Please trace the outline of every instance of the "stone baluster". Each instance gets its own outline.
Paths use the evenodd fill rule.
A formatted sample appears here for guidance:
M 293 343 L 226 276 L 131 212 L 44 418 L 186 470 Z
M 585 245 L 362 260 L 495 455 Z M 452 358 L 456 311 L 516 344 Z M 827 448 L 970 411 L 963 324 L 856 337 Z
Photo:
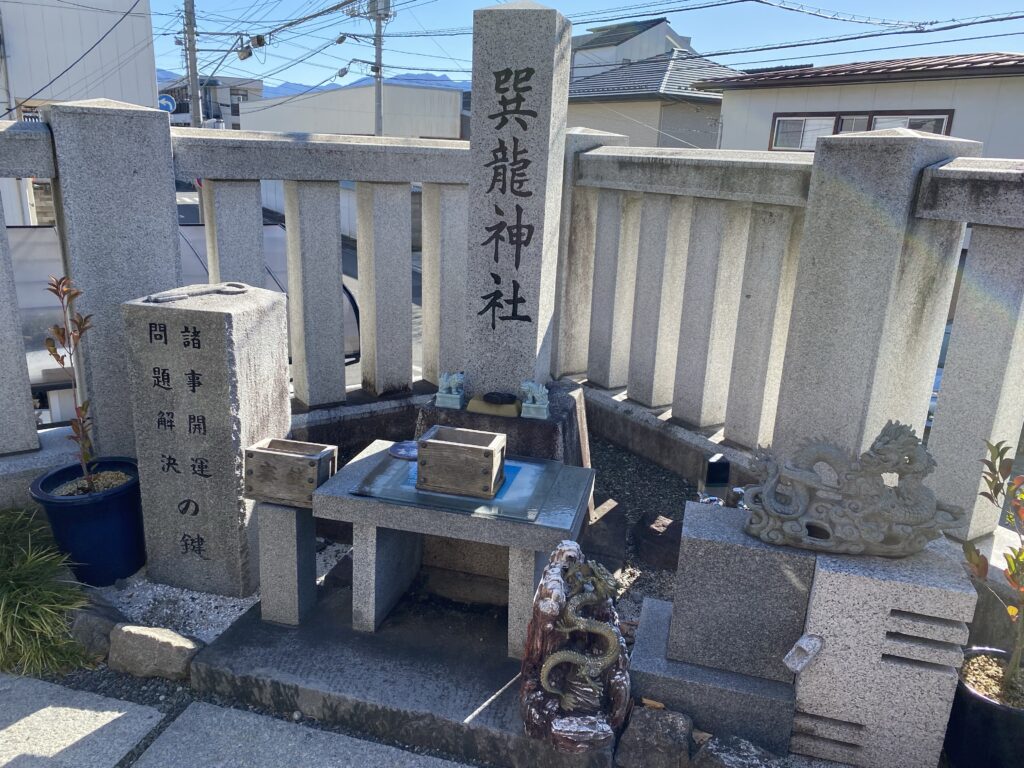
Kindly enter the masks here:
M 409 183 L 357 183 L 357 240 L 360 318 L 360 345 L 363 388 L 374 395 L 411 389 L 412 380 L 411 192 Z
M 1007 441 L 1012 448 L 1017 446 L 1024 415 L 1024 283 L 1019 262 L 1024 251 L 1024 230 L 974 224 L 970 244 L 965 264 L 928 447 L 939 467 L 928 482 L 940 500 L 966 509 L 970 521 L 952 534 L 969 540 L 992 532 L 999 525 L 1001 511 L 977 495 L 982 488 L 980 460 L 986 456 L 985 442 Z
M 201 196 L 204 210 L 209 278 L 211 283 L 233 281 L 263 288 L 266 272 L 263 243 L 261 186 L 259 180 L 204 180 Z
M 90 403 L 95 425 L 94 441 L 98 454 L 134 456 L 134 433 L 125 350 L 127 346 L 120 304 L 136 297 L 177 287 L 181 278 L 178 224 L 168 117 L 163 111 L 100 99 L 49 105 L 45 112 L 53 137 L 57 173 L 55 189 L 58 229 L 62 235 L 66 271 L 83 293 L 75 306 L 80 313 L 93 315 L 93 329 L 84 337 L 81 357 L 76 360 L 76 377 Z
M 603 188 L 597 194 L 596 227 L 591 305 L 598 310 L 591 312 L 587 372 L 588 380 L 601 387 L 616 388 L 625 386 L 628 378 L 630 348 L 629 343 L 634 304 L 642 195 Z
M 694 200 L 681 309 L 681 318 L 673 397 L 673 419 L 690 425 L 704 427 L 724 422 L 733 353 L 744 263 L 748 246 L 751 212 L 750 204 L 703 198 Z
M 598 208 L 598 190 L 575 186 L 579 154 L 601 146 L 628 146 L 628 137 L 578 127 L 567 129 L 563 174 L 558 256 L 552 329 L 551 377 L 558 378 L 568 374 L 585 372 L 588 368 L 588 340 L 592 319 L 591 315 Z
M 634 302 L 629 354 L 628 397 L 649 408 L 671 404 L 678 346 L 687 247 L 694 204 L 693 198 L 650 193 L 644 195 L 641 207 Z
M 437 385 L 439 373 L 457 371 L 464 343 L 463 334 L 466 296 L 468 187 L 464 185 L 424 183 L 422 195 L 422 377 Z
M 15 278 L 8 239 L 2 201 L 0 201 L 0 362 L 0 432 L 0 455 L 36 450 L 39 446 L 36 423 L 16 294 Z
M 749 448 L 771 444 L 782 365 L 791 312 L 799 234 L 802 227 L 802 209 L 784 206 L 755 204 L 752 209 L 747 254 L 743 274 L 725 420 L 725 438 Z
M 783 450 L 809 438 L 824 438 L 852 451 L 864 450 L 890 418 L 923 430 L 955 277 L 964 224 L 915 218 L 913 208 L 922 169 L 955 157 L 980 155 L 980 143 L 918 133 L 907 129 L 891 129 L 872 133 L 821 137 L 817 142 L 794 291 L 793 308 L 782 373 L 773 445 Z
M 296 400 L 310 407 L 331 405 L 344 401 L 346 393 L 345 366 L 345 305 L 342 287 L 341 192 L 338 182 L 307 182 L 285 181 L 284 186 L 287 235 L 288 312 L 291 358 L 291 370 Z

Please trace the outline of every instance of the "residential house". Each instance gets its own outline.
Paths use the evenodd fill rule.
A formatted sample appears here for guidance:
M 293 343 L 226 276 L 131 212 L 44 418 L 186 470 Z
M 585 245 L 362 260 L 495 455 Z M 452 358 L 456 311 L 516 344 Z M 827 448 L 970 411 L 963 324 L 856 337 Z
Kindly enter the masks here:
M 220 76 L 215 77 L 199 75 L 202 103 L 203 127 L 220 127 L 237 130 L 241 128 L 240 113 L 241 104 L 261 99 L 263 94 L 263 80 L 256 78 L 243 78 Z M 180 125 L 187 126 L 191 124 L 190 104 L 187 77 L 180 76 L 160 82 L 160 94 L 170 94 L 175 100 L 176 106 L 170 117 L 172 125 Z
M 977 53 L 864 62 L 821 67 L 807 66 L 755 72 L 715 78 L 696 83 L 697 88 L 723 93 L 721 147 L 727 149 L 813 150 L 817 136 L 895 127 L 904 127 L 982 141 L 986 157 L 1024 157 L 1024 53 Z
M 666 18 L 636 21 L 591 28 L 584 34 L 577 35 L 572 38 L 571 80 L 575 80 L 604 72 L 622 64 L 645 59 L 677 49 L 692 52 L 690 38 L 681 36 L 672 29 Z
M 40 121 L 40 109 L 50 102 L 103 98 L 153 107 L 157 104 L 155 62 L 149 0 L 141 0 L 122 22 L 111 29 L 112 22 L 125 11 L 125 0 L 89 0 L 85 3 L 72 3 L 59 0 L 0 1 L 0 120 Z M 0 196 L 3 200 L 3 214 L 8 226 L 47 224 L 54 222 L 51 186 L 48 179 L 0 179 Z M 73 64 L 73 68 L 65 74 L 60 74 Z
M 602 72 L 570 81 L 568 125 L 591 128 L 627 135 L 632 146 L 715 148 L 718 143 L 721 94 L 694 88 L 694 82 L 735 75 L 737 71 L 703 58 L 689 49 L 676 48 L 641 60 L 628 62 Z

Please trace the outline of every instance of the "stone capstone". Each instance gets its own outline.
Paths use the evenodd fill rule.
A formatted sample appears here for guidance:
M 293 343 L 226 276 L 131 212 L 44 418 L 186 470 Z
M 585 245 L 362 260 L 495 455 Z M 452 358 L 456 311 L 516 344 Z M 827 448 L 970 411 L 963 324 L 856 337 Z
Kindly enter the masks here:
M 735 737 L 721 737 L 715 736 L 708 740 L 697 754 L 692 764 L 694 768 L 780 768 L 783 764 L 771 753 L 745 740 Z
M 687 715 L 669 710 L 644 707 L 634 709 L 627 727 L 620 740 L 615 757 L 616 768 L 686 768 L 691 765 L 690 755 L 693 743 L 692 737 L 693 723 Z
M 120 624 L 110 633 L 110 646 L 108 663 L 111 669 L 141 677 L 158 677 L 176 680 L 188 677 L 191 661 L 201 647 L 201 643 L 178 634 L 169 629 Z

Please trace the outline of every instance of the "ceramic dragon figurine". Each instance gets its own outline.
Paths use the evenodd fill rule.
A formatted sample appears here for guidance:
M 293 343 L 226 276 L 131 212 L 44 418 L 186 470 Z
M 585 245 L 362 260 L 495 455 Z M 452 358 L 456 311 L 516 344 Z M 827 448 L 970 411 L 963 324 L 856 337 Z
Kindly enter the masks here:
M 784 458 L 758 450 L 752 470 L 761 481 L 744 489 L 744 500 L 750 512 L 746 532 L 768 543 L 788 545 L 823 552 L 901 557 L 917 553 L 945 530 L 962 525 L 963 511 L 936 501 L 934 494 L 924 484 L 924 478 L 935 469 L 935 462 L 910 426 L 889 421 L 867 451 L 858 458 L 825 441 L 806 442 Z M 895 478 L 895 484 L 886 482 L 886 477 Z
M 522 667 L 521 707 L 526 733 L 537 738 L 547 738 L 561 751 L 578 753 L 610 744 L 624 724 L 630 705 L 629 657 L 619 627 L 614 602 L 618 587 L 612 575 L 596 561 L 585 559 L 577 542 L 563 541 L 552 554 L 537 589 Z
M 560 650 L 548 656 L 541 668 L 540 680 L 544 690 L 559 696 L 561 709 L 570 713 L 582 705 L 593 707 L 599 703 L 604 690 L 600 675 L 616 661 L 620 654 L 618 638 L 615 630 L 606 623 L 587 618 L 580 613 L 586 606 L 599 605 L 616 596 L 617 582 L 603 566 L 591 560 L 582 566 L 576 562 L 567 568 L 565 579 L 571 586 L 569 599 L 556 630 L 568 637 L 576 631 L 600 636 L 605 643 L 605 651 L 599 655 L 588 655 L 570 650 Z M 550 680 L 552 670 L 560 664 L 572 664 L 572 671 L 567 675 L 564 689 L 557 688 Z

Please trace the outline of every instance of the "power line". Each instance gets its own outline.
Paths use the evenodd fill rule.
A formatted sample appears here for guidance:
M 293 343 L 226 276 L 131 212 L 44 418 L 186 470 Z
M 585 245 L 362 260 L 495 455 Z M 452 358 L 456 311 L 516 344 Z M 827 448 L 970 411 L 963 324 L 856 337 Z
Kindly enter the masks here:
M 316 85 L 310 86 L 303 91 L 299 93 L 286 98 L 282 101 L 267 105 L 262 107 L 251 109 L 247 109 L 243 115 L 246 116 L 258 112 L 277 107 L 309 94 L 313 91 L 320 88 L 327 83 L 337 77 L 337 73 L 325 79 Z
M 57 75 L 44 85 L 29 96 L 22 100 L 20 104 L 16 104 L 0 115 L 1 119 L 19 108 L 29 101 L 33 99 L 48 88 L 80 62 L 106 39 L 130 14 L 138 5 L 142 0 L 134 0 L 133 4 L 114 23 L 98 40 L 85 51 L 80 56 Z

